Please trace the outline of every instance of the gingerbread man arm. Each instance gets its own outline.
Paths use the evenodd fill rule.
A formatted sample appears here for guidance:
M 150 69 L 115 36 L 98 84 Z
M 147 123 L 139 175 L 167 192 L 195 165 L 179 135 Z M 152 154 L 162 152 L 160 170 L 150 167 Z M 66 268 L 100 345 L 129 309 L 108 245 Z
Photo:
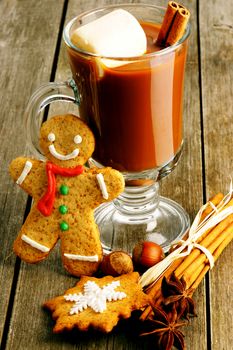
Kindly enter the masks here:
M 97 200 L 93 202 L 93 203 L 95 207 L 100 204 L 106 202 L 111 201 L 122 193 L 124 189 L 124 179 L 121 173 L 109 167 L 100 169 L 94 168 L 93 168 L 89 171 L 91 171 L 93 180 L 96 184 L 96 188 L 97 190 L 95 199 Z
M 45 167 L 45 163 L 41 161 L 33 159 L 22 157 L 18 157 L 11 162 L 9 167 L 9 171 L 11 176 L 16 183 L 31 196 L 36 199 L 40 197 L 43 192 L 47 182 Z

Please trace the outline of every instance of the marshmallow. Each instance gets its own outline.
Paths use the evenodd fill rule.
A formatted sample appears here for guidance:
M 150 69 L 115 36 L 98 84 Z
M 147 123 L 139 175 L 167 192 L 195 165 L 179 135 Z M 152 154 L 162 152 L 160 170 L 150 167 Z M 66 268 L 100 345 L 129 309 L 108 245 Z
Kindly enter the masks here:
M 117 9 L 95 20 L 76 29 L 72 36 L 72 40 L 73 44 L 82 50 L 88 52 L 101 56 L 114 57 L 130 57 L 139 56 L 145 53 L 147 48 L 147 41 L 145 33 L 140 24 L 134 16 L 128 12 L 122 9 Z M 117 64 L 112 62 L 114 66 L 119 64 L 120 60 Z

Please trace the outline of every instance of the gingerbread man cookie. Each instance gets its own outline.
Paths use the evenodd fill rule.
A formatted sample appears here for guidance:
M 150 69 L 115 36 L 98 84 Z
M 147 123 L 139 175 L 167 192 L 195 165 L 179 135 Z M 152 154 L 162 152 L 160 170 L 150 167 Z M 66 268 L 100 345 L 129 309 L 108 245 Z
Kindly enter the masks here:
M 91 275 L 97 270 L 102 258 L 102 251 L 98 228 L 94 220 L 93 210 L 102 203 L 116 198 L 124 189 L 124 183 L 123 176 L 117 171 L 110 168 L 95 168 L 87 169 L 84 165 L 93 153 L 95 144 L 93 134 L 84 122 L 74 115 L 63 115 L 54 117 L 43 123 L 40 133 L 40 147 L 48 161 L 44 162 L 39 160 L 20 157 L 12 161 L 10 165 L 10 174 L 17 184 L 35 199 L 33 206 L 14 243 L 14 253 L 27 263 L 36 263 L 46 258 L 60 237 L 61 240 L 61 251 L 64 267 L 72 274 L 76 276 L 84 275 Z

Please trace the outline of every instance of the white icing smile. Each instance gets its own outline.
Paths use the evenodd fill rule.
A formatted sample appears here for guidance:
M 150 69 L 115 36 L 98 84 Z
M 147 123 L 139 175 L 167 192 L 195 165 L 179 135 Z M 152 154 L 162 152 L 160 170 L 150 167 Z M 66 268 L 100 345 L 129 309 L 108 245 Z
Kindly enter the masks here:
M 71 153 L 64 155 L 56 151 L 54 144 L 52 144 L 48 146 L 50 152 L 55 158 L 63 161 L 64 160 L 68 160 L 76 158 L 79 154 L 79 149 L 77 148 L 74 149 Z M 80 135 L 76 135 L 74 138 L 74 143 L 79 144 L 82 142 L 82 138 Z M 48 139 L 50 142 L 54 142 L 56 138 L 54 133 L 49 133 L 48 138 Z
M 52 155 L 56 158 L 60 160 L 68 160 L 73 159 L 77 157 L 79 153 L 79 149 L 75 149 L 70 153 L 66 155 L 63 155 L 56 151 L 55 147 L 53 144 L 49 146 L 49 150 Z

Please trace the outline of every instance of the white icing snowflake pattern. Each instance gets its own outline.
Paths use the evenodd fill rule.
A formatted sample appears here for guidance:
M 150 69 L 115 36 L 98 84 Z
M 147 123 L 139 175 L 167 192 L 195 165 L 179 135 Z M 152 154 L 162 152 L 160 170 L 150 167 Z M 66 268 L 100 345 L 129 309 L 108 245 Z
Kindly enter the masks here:
M 74 306 L 70 310 L 70 315 L 77 314 L 82 311 L 88 307 L 91 307 L 94 311 L 98 313 L 102 313 L 107 308 L 106 301 L 113 301 L 120 300 L 126 297 L 126 294 L 123 292 L 119 292 L 114 290 L 115 288 L 120 286 L 120 281 L 114 281 L 101 288 L 93 281 L 87 281 L 84 285 L 84 293 L 64 295 L 65 301 L 71 301 L 75 302 Z

